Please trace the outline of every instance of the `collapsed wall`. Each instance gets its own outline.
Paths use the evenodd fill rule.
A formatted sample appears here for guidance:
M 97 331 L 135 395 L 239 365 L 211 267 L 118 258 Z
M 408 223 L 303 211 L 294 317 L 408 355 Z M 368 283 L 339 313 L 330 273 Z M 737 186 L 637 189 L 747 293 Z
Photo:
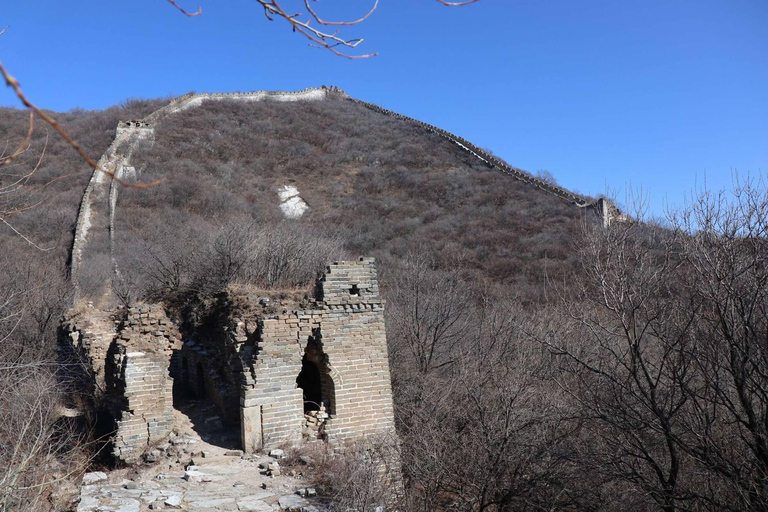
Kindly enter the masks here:
M 383 311 L 384 305 L 379 293 L 375 264 L 373 258 L 362 258 L 354 262 L 341 262 L 330 265 L 317 286 L 315 300 L 310 308 L 263 319 L 255 336 L 256 354 L 244 383 L 241 418 L 244 450 L 253 450 L 299 439 L 319 422 L 311 420 L 320 416 L 323 428 L 314 430 L 331 442 L 341 442 L 364 436 L 394 432 L 394 420 Z
M 64 368 L 82 383 L 80 387 L 97 416 L 110 419 L 112 454 L 116 459 L 129 463 L 137 462 L 146 449 L 163 441 L 171 431 L 173 424 L 172 382 L 168 370 L 172 352 L 180 348 L 180 337 L 177 329 L 168 319 L 161 307 L 155 305 L 108 311 L 101 311 L 90 307 L 75 309 L 67 313 L 62 321 L 59 349 Z
M 158 304 L 104 311 L 89 306 L 68 312 L 61 327 L 60 350 L 68 368 L 78 368 L 94 408 L 113 418 L 112 444 L 114 457 L 130 464 L 139 461 L 143 453 L 166 439 L 173 426 L 174 385 L 195 400 L 206 400 L 216 406 L 223 423 L 239 430 L 243 449 L 248 452 L 290 443 L 321 440 L 338 444 L 371 436 L 394 435 L 394 417 L 384 318 L 384 302 L 380 296 L 374 258 L 361 258 L 357 261 L 334 262 L 317 282 L 314 293 L 289 308 L 269 306 L 269 298 L 223 292 L 212 298 L 205 316 L 182 335 Z

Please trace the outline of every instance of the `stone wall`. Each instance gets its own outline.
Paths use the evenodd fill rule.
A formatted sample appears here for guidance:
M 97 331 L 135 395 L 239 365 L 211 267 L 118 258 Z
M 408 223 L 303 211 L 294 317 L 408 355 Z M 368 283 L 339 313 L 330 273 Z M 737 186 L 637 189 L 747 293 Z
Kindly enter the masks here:
M 137 462 L 145 451 L 165 440 L 173 425 L 173 383 L 197 400 L 207 399 L 218 407 L 222 422 L 240 430 L 243 450 L 251 451 L 320 438 L 335 444 L 394 432 L 394 420 L 384 318 L 384 303 L 380 296 L 375 263 L 372 258 L 361 258 L 357 261 L 333 263 L 317 283 L 314 294 L 292 304 L 294 308 L 276 307 L 263 297 L 222 293 L 212 299 L 204 316 L 182 338 L 178 330 L 168 319 L 161 305 L 145 305 L 108 311 L 87 307 L 69 312 L 61 326 L 60 350 L 85 370 L 95 408 L 109 413 L 114 420 L 113 456 L 127 463 Z
M 178 331 L 168 319 L 160 305 L 104 311 L 90 307 L 73 310 L 67 313 L 62 323 L 59 348 L 65 363 L 83 382 L 82 390 L 97 413 L 108 414 L 113 420 L 113 456 L 127 463 L 135 463 L 147 448 L 164 440 L 173 426 L 173 413 L 172 380 L 168 372 L 172 351 L 180 349 L 180 337 Z
M 384 304 L 379 294 L 375 263 L 372 257 L 353 262 L 338 262 L 329 266 L 323 278 L 318 282 L 315 301 L 310 308 L 261 320 L 255 339 L 256 351 L 244 384 L 241 415 L 244 450 L 252 450 L 297 441 L 303 434 L 305 399 L 308 391 L 297 387 L 297 377 L 308 363 L 314 365 L 319 375 L 319 393 L 321 404 L 329 415 L 324 425 L 324 435 L 330 441 L 336 443 L 377 434 L 395 432 L 391 387 L 383 312 Z

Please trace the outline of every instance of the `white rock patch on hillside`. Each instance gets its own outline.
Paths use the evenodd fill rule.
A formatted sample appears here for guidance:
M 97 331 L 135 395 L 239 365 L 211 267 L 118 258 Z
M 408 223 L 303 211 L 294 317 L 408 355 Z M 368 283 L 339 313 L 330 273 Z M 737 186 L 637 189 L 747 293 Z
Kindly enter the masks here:
M 309 208 L 307 204 L 299 195 L 298 189 L 292 185 L 286 185 L 278 189 L 278 195 L 281 201 L 280 208 L 286 218 L 292 218 L 290 219 L 300 218 Z

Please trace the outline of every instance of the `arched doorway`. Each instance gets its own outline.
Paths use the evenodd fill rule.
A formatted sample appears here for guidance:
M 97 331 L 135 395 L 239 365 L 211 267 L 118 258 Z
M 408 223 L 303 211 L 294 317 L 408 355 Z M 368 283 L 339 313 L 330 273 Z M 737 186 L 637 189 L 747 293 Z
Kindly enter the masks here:
M 322 389 L 320 372 L 317 365 L 313 362 L 307 359 L 307 355 L 305 354 L 302 361 L 302 369 L 296 380 L 297 386 L 303 390 L 304 412 L 315 411 L 319 410 L 322 403 Z
M 323 406 L 327 414 L 331 415 L 335 413 L 335 386 L 329 370 L 328 359 L 322 348 L 318 331 L 309 337 L 302 361 L 302 368 L 296 380 L 297 387 L 302 388 L 304 403 L 304 412 L 317 411 Z

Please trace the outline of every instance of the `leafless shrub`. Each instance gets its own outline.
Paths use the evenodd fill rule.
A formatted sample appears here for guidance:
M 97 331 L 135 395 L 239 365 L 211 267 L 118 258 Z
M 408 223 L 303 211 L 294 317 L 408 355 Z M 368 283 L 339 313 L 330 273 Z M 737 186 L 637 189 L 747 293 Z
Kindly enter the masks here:
M 323 494 L 331 499 L 333 509 L 338 511 L 357 510 L 361 512 L 373 512 L 379 507 L 389 508 L 396 503 L 400 497 L 401 476 L 399 472 L 400 456 L 397 440 L 391 436 L 377 436 L 346 445 L 342 451 L 324 451 L 312 454 L 315 460 L 312 475 L 314 485 L 323 489 Z
M 42 365 L 8 365 L 0 361 L 0 407 L 4 413 L 0 417 L 0 510 L 61 510 L 68 508 L 73 497 L 70 493 L 75 490 L 71 484 L 85 470 L 87 459 L 80 450 L 82 438 L 72 425 L 60 420 L 61 399 L 58 380 L 50 369 Z

